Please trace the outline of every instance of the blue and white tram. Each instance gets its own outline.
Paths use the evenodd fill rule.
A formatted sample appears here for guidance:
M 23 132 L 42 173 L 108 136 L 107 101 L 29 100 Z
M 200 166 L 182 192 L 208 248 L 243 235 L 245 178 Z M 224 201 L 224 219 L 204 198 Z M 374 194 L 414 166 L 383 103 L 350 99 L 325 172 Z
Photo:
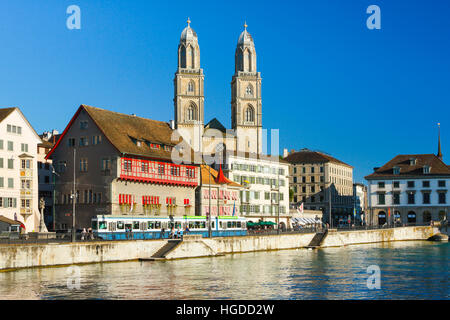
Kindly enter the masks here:
M 182 216 L 178 217 L 138 216 L 123 216 L 99 215 L 92 218 L 92 227 L 94 235 L 98 238 L 106 240 L 137 239 L 154 239 L 169 238 L 172 227 L 182 230 L 184 235 L 186 234 L 185 230 L 187 225 L 189 229 L 188 234 L 200 234 L 204 237 L 208 237 L 208 228 L 205 216 Z M 211 226 L 212 236 L 238 236 L 247 235 L 246 219 L 233 216 L 221 216 L 217 217 L 212 217 Z

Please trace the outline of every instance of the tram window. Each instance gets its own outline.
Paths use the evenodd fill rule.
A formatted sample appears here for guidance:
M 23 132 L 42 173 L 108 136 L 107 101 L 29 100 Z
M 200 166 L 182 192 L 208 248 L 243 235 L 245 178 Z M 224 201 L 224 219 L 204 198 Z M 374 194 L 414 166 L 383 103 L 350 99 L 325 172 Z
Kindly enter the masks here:
M 133 229 L 139 229 L 139 221 L 133 221 Z
M 154 229 L 154 222 L 153 221 L 149 221 L 148 224 L 148 229 Z
M 241 228 L 241 222 L 239 222 L 241 221 L 237 222 L 237 228 Z
M 237 226 L 237 222 L 233 222 L 232 224 L 233 228 L 236 228 Z
M 231 221 L 228 221 L 227 224 L 227 228 L 231 228 L 232 226 L 232 225 Z
M 215 224 L 214 220 L 213 222 L 212 220 L 211 227 L 214 228 Z
M 181 222 L 177 222 L 175 225 L 177 226 L 175 227 L 176 229 L 181 228 Z
M 154 223 L 154 228 L 157 229 L 161 229 L 161 222 L 158 221 Z
M 222 222 L 219 222 L 219 228 L 222 229 Z
M 147 222 L 141 222 L 140 225 L 140 230 L 142 230 L 142 231 L 147 229 Z
M 105 221 L 100 221 L 99 224 L 99 229 L 102 230 L 107 229 L 107 222 Z
M 97 221 L 92 221 L 92 225 L 91 226 L 93 230 L 97 230 L 97 225 L 98 225 Z
M 201 222 L 201 228 L 205 228 L 206 227 L 206 223 L 205 222 Z
M 164 229 L 167 229 L 168 223 L 167 222 L 163 222 L 162 225 Z
M 117 229 L 123 230 L 124 228 L 124 222 L 122 221 L 117 221 Z
M 192 229 L 194 228 L 194 222 L 190 221 L 192 222 L 189 222 L 189 228 Z

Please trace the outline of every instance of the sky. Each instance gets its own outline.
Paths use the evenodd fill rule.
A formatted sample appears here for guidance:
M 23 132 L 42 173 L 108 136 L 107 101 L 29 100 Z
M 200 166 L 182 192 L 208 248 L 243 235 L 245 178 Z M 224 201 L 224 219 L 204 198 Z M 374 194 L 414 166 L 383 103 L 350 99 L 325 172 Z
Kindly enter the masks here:
M 0 0 L 0 108 L 18 106 L 38 133 L 54 129 L 62 132 L 81 103 L 119 112 L 165 121 L 173 119 L 173 80 L 177 65 L 177 49 L 181 33 L 188 17 L 199 38 L 201 63 L 205 76 L 205 123 L 216 116 L 227 128 L 231 128 L 231 79 L 234 72 L 234 54 L 238 38 L 246 21 L 256 47 L 258 69 L 262 77 L 263 128 L 279 129 L 280 150 L 306 148 L 323 151 L 353 166 L 355 182 L 365 182 L 363 178 L 398 154 L 437 153 L 437 122 L 441 123 L 442 150 L 445 162 L 450 152 L 450 78 L 450 2 L 442 0 L 392 1 L 370 0 L 260 1 L 173 1 L 25 0 Z M 379 6 L 381 14 L 381 29 L 368 30 L 365 22 L 371 14 L 365 13 L 370 4 Z M 81 29 L 67 29 L 66 22 L 70 15 L 65 12 L 70 5 L 77 5 L 81 11 Z

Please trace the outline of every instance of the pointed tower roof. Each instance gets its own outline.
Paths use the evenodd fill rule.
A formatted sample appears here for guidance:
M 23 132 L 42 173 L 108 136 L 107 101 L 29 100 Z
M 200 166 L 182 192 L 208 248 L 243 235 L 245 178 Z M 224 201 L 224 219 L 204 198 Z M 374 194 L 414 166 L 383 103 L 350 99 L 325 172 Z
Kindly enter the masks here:
M 244 26 L 244 30 L 240 35 L 239 39 L 238 40 L 238 46 L 245 46 L 249 45 L 254 46 L 253 38 L 247 30 L 248 25 L 247 25 L 245 21 Z
M 440 133 L 440 123 L 438 123 L 438 150 L 437 157 L 442 160 L 443 157 L 442 156 L 441 148 Z
M 190 23 L 191 23 L 190 19 L 188 18 L 187 22 L 188 24 L 183 30 L 181 34 L 180 41 L 181 42 L 186 42 L 193 41 L 197 42 L 198 40 L 198 38 L 196 32 L 190 27 Z

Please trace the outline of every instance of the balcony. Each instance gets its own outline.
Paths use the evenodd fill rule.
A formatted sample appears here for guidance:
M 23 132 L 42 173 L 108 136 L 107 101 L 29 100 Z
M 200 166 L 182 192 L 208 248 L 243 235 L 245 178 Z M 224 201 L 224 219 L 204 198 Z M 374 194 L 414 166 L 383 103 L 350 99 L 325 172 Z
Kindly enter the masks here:
M 119 178 L 123 180 L 156 183 L 171 185 L 190 186 L 194 187 L 198 185 L 198 167 L 185 165 L 178 165 L 170 163 L 139 159 L 129 158 L 121 158 L 120 174 Z

